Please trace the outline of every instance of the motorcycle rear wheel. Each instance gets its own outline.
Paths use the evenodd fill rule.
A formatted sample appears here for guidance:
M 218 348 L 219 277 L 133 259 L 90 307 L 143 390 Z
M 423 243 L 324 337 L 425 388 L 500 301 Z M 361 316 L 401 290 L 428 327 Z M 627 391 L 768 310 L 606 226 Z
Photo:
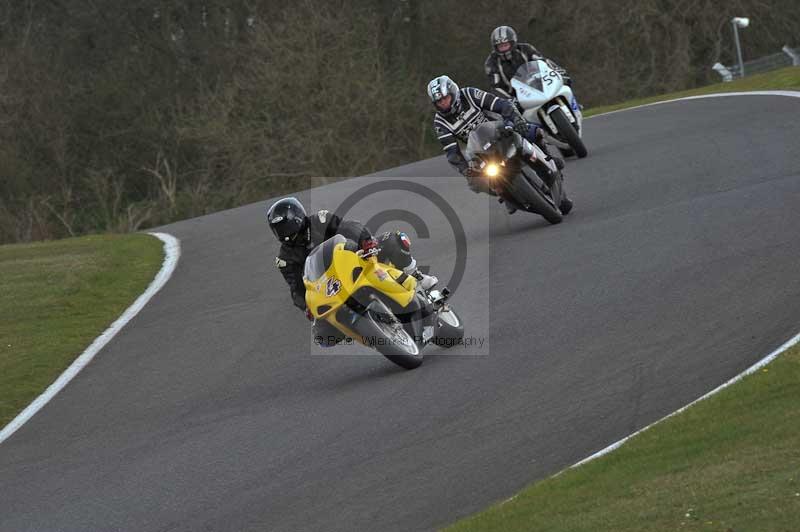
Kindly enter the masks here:
M 441 310 L 437 317 L 437 331 L 435 341 L 435 345 L 448 349 L 460 343 L 464 336 L 464 327 L 460 317 L 448 306 Z

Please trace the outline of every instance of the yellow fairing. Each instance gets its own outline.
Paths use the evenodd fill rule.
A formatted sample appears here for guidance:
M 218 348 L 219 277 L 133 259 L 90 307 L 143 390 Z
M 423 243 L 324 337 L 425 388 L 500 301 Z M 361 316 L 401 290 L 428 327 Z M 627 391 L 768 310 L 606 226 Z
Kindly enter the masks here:
M 306 304 L 315 318 L 325 320 L 353 338 L 353 332 L 346 326 L 335 319 L 337 311 L 351 295 L 360 289 L 370 287 L 382 293 L 404 308 L 413 300 L 416 287 L 416 279 L 395 268 L 378 262 L 375 256 L 365 259 L 346 249 L 344 243 L 338 243 L 333 250 L 331 264 L 320 278 L 313 281 L 304 276 Z M 353 272 L 361 267 L 361 273 L 355 276 Z M 396 281 L 404 276 L 402 285 Z

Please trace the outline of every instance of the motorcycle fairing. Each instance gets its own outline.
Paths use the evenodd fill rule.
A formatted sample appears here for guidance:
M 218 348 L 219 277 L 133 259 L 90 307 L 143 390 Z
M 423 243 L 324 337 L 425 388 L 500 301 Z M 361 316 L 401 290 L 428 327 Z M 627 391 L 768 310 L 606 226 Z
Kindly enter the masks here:
M 563 86 L 563 80 L 560 74 L 549 66 L 545 61 L 535 60 L 521 65 L 517 70 L 511 81 L 520 105 L 526 110 L 538 107 L 555 97 Z
M 336 311 L 350 304 L 350 298 L 355 294 L 375 290 L 389 299 L 400 308 L 406 309 L 414 300 L 417 282 L 414 277 L 388 265 L 379 263 L 376 257 L 363 258 L 353 251 L 346 249 L 347 239 L 340 235 L 335 235 L 315 248 L 307 258 L 303 278 L 306 289 L 306 305 L 316 319 L 324 319 L 349 336 L 356 338 L 357 334 L 352 331 L 352 324 L 339 319 L 352 313 L 341 313 Z M 328 289 L 335 285 L 335 290 Z
M 527 121 L 540 124 L 544 123 L 551 131 L 556 131 L 555 125 L 549 118 L 549 114 L 560 104 L 570 122 L 576 123 L 579 135 L 582 124 L 582 113 L 575 97 L 570 87 L 564 84 L 562 76 L 542 60 L 535 60 L 520 66 L 512 79 L 511 84 L 515 91 L 517 99 L 524 111 L 523 116 Z M 553 104 L 546 109 L 541 107 L 549 102 Z

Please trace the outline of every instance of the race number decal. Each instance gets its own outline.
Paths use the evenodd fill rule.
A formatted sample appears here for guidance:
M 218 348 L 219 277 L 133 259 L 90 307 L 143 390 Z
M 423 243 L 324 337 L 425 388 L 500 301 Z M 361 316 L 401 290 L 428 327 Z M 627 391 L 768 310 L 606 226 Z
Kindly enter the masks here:
M 562 77 L 560 75 L 557 71 L 553 70 L 552 69 L 549 73 L 544 75 L 542 79 L 543 79 L 548 86 L 552 84 L 553 82 L 558 80 Z
M 326 296 L 331 297 L 337 294 L 341 289 L 341 283 L 338 279 L 334 278 L 330 278 L 327 282 L 326 289 Z

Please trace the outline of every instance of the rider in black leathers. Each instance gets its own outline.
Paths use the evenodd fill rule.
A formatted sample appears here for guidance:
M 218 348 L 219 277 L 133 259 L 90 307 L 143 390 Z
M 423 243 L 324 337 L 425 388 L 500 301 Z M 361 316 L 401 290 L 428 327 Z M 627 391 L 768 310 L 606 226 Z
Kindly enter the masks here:
M 572 81 L 564 69 L 551 60 L 546 58 L 532 45 L 528 43 L 519 43 L 516 32 L 510 26 L 499 26 L 491 33 L 492 51 L 485 62 L 485 71 L 489 79 L 491 90 L 495 94 L 504 98 L 512 98 L 515 94 L 510 82 L 519 67 L 530 61 L 540 59 L 545 61 L 562 76 L 566 85 L 572 87 Z
M 305 311 L 309 321 L 314 319 L 306 308 L 303 275 L 306 258 L 316 246 L 337 234 L 341 235 L 352 241 L 363 251 L 379 248 L 378 260 L 393 266 L 416 278 L 423 289 L 428 290 L 439 281 L 436 277 L 424 274 L 417 269 L 416 261 L 410 253 L 410 240 L 406 234 L 400 231 L 386 232 L 375 238 L 363 224 L 354 220 L 343 220 L 338 216 L 326 210 L 321 210 L 314 214 L 307 215 L 305 208 L 295 197 L 279 199 L 267 211 L 267 221 L 272 231 L 281 244 L 275 263 L 288 285 L 294 305 Z M 337 341 L 343 338 L 340 332 L 324 321 L 316 321 L 314 325 L 314 339 L 335 337 Z M 326 342 L 317 342 L 323 345 L 331 345 Z

